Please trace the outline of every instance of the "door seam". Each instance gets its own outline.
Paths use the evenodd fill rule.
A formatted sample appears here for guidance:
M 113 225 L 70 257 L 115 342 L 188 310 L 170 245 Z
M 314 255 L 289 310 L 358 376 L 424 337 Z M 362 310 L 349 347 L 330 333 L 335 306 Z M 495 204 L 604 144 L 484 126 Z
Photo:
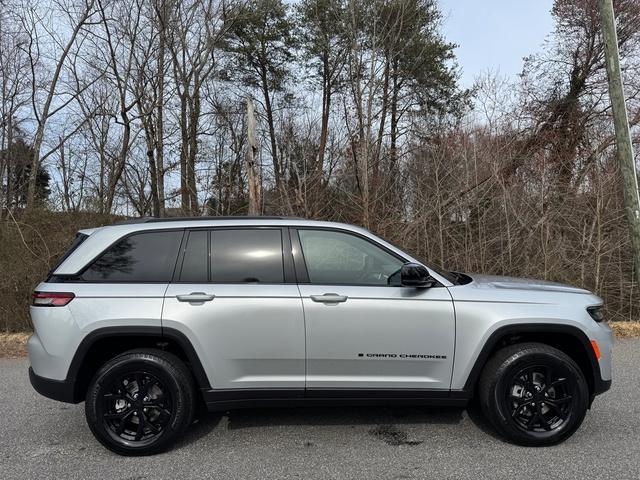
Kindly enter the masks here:
M 299 286 L 296 282 L 296 287 L 298 291 L 299 295 L 300 302 L 302 309 L 303 324 L 304 336 L 304 387 L 303 389 L 305 393 L 307 389 L 307 364 L 308 360 L 307 349 L 307 336 L 306 315 L 305 308 L 303 298 Z

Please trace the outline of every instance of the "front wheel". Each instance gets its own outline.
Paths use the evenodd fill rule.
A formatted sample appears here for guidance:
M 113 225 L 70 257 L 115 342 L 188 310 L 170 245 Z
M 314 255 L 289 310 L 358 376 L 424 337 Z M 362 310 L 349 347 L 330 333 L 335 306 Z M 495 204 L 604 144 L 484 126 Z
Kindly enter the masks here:
M 107 448 L 121 455 L 147 455 L 160 452 L 168 447 L 191 423 L 195 404 L 193 380 L 189 371 L 179 359 L 170 353 L 158 350 L 136 350 L 123 353 L 109 361 L 97 372 L 92 381 L 86 397 L 85 410 L 87 422 L 94 436 Z
M 588 387 L 580 367 L 566 354 L 548 345 L 536 343 L 523 343 L 509 346 L 497 352 L 486 365 L 480 379 L 479 394 L 481 407 L 485 415 L 498 432 L 514 443 L 531 446 L 552 445 L 563 441 L 573 434 L 582 423 L 588 407 Z

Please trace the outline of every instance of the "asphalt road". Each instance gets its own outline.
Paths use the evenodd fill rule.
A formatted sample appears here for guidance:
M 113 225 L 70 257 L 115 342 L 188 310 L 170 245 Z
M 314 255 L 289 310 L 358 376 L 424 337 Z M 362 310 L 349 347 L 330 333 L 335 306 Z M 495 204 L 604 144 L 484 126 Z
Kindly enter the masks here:
M 475 410 L 432 408 L 327 408 L 240 410 L 223 415 L 210 415 L 192 427 L 187 435 L 173 450 L 157 456 L 142 458 L 124 458 L 108 452 L 94 440 L 85 422 L 83 405 L 68 405 L 48 400 L 35 393 L 27 382 L 27 360 L 0 360 L 0 479 L 69 479 L 109 478 L 121 480 L 173 478 L 258 479 L 408 479 L 412 478 L 453 479 L 589 479 L 593 478 L 640 479 L 640 340 L 619 340 L 615 347 L 615 373 L 612 390 L 596 400 L 581 429 L 562 445 L 544 448 L 523 448 L 508 444 L 495 437 Z

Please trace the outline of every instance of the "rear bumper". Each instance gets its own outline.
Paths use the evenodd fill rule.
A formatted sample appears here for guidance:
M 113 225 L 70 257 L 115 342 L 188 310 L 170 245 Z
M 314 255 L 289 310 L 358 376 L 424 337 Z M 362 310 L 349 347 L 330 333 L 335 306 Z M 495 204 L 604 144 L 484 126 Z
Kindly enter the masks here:
M 54 380 L 36 375 L 31 367 L 29 369 L 29 376 L 31 384 L 38 393 L 48 398 L 59 401 L 69 403 L 79 403 L 74 399 L 75 383 L 67 380 Z

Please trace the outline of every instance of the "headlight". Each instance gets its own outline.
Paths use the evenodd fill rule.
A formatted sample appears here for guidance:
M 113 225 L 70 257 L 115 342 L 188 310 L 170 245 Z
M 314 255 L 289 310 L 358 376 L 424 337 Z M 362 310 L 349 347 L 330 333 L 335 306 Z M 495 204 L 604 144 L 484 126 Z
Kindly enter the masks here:
M 604 309 L 602 305 L 598 306 L 592 306 L 587 308 L 588 313 L 592 317 L 594 321 L 599 322 L 599 323 L 604 321 L 605 319 L 604 313 Z

